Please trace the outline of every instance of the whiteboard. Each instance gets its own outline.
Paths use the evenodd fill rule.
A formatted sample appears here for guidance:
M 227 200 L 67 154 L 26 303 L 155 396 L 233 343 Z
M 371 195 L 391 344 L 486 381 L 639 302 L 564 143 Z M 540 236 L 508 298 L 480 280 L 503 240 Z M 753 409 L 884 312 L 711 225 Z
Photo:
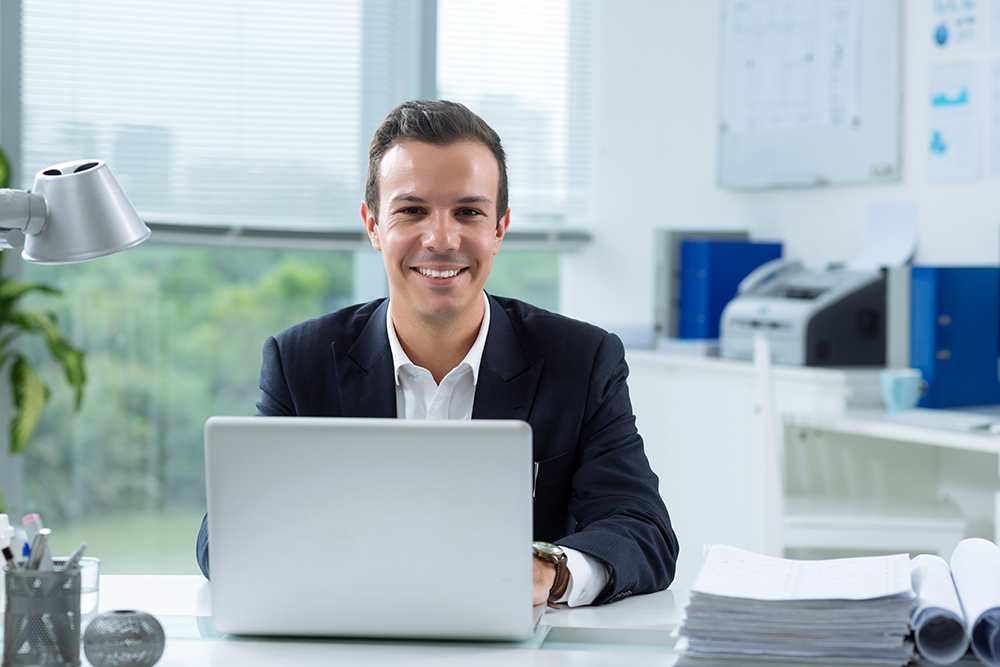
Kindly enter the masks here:
M 759 188 L 895 182 L 900 178 L 900 0 L 723 0 L 721 50 L 718 179 L 723 188 Z

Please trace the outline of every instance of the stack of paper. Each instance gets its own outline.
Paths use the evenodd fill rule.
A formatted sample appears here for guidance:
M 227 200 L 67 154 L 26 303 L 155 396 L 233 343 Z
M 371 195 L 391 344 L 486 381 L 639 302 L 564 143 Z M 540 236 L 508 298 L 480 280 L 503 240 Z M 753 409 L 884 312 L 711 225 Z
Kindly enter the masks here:
M 793 665 L 906 665 L 915 654 L 908 638 L 910 619 L 915 597 L 911 584 L 908 555 L 808 561 L 799 561 L 763 556 L 724 545 L 711 546 L 694 585 L 677 647 L 681 656 L 676 666 Z

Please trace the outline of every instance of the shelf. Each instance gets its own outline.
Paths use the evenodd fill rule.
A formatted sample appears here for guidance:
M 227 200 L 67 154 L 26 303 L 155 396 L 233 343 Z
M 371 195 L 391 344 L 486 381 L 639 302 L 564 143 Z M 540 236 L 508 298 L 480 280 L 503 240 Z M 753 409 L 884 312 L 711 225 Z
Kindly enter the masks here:
M 985 432 L 975 432 L 902 423 L 898 422 L 881 410 L 856 410 L 847 412 L 841 416 L 827 416 L 800 414 L 789 414 L 784 417 L 785 427 L 811 429 L 845 435 L 871 438 L 988 453 L 1000 454 L 1000 434 L 993 434 Z

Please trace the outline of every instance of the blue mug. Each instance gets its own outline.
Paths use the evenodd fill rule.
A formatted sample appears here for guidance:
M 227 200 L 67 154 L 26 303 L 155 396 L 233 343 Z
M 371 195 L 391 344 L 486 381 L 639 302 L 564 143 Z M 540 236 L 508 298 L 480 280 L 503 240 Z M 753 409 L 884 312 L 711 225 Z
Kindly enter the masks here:
M 901 412 L 915 408 L 920 399 L 926 391 L 927 383 L 923 380 L 921 370 L 912 368 L 905 369 L 885 369 L 880 374 L 880 387 L 882 400 L 887 413 Z

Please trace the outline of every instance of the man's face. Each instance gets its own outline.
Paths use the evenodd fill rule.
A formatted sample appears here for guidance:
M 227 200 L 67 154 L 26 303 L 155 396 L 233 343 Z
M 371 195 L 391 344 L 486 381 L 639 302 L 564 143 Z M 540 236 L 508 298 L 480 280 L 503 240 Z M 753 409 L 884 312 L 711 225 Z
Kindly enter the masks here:
M 380 169 L 379 222 L 363 203 L 361 212 L 374 248 L 382 252 L 388 277 L 394 315 L 418 318 L 425 323 L 445 325 L 467 318 L 472 322 L 482 311 L 482 290 L 509 222 L 509 212 L 498 223 L 496 209 L 499 180 L 499 167 L 491 151 L 479 142 L 464 142 L 443 146 L 408 140 L 394 146 L 384 154 Z

